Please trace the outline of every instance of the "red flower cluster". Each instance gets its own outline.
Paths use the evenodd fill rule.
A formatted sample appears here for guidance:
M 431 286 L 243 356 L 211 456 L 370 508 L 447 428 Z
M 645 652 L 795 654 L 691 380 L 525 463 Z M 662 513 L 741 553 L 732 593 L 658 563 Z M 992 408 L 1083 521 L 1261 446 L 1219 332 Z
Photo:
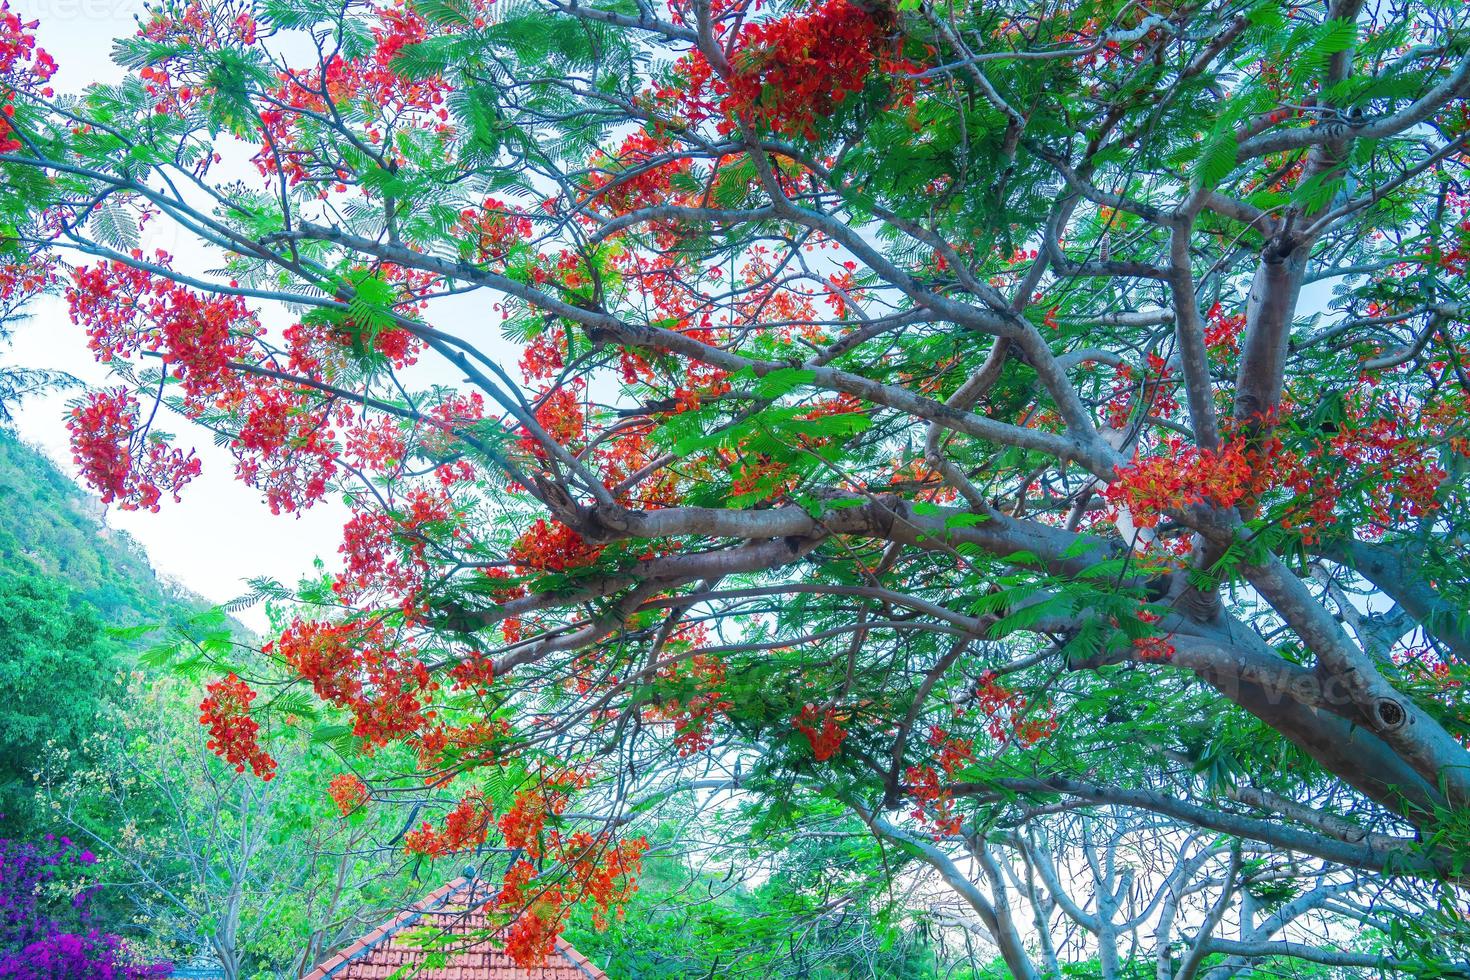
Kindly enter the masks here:
M 344 557 L 345 569 L 333 583 L 334 592 L 345 598 L 355 598 L 370 590 L 377 589 L 408 603 L 422 588 L 430 566 L 427 553 L 431 539 L 450 529 L 454 513 L 449 495 L 445 490 L 411 489 L 395 509 L 386 511 L 357 506 L 344 527 L 344 539 L 339 551 Z
M 733 132 L 737 122 L 762 124 L 777 134 L 816 139 L 815 121 L 832 114 L 846 98 L 860 92 L 883 57 L 887 28 L 876 15 L 844 0 L 828 0 L 814 9 L 744 26 L 733 57 L 734 73 L 728 80 L 719 78 L 701 54 L 690 55 L 676 67 L 677 88 L 657 93 L 663 98 L 673 98 L 688 117 L 697 121 L 721 112 L 724 116 L 717 126 L 722 134 Z
M 274 513 L 297 510 L 322 498 L 340 463 L 331 404 L 311 389 L 252 374 L 237 364 L 262 366 L 316 380 L 329 366 L 326 359 L 345 351 L 342 331 L 329 326 L 296 324 L 286 330 L 284 356 L 257 349 L 263 328 L 239 297 L 203 295 L 168 281 L 165 277 L 122 262 L 110 262 L 76 271 L 68 294 L 73 320 L 87 329 L 93 349 L 102 362 L 143 352 L 158 353 L 180 385 L 185 411 L 196 417 L 219 410 L 235 419 L 236 435 L 230 446 L 237 459 L 236 476 L 263 491 Z M 361 420 L 348 408 L 335 410 L 336 422 L 347 427 L 347 442 L 357 465 L 379 470 L 388 458 L 403 455 L 403 438 L 389 425 Z M 404 329 L 379 332 L 386 355 L 401 361 L 410 357 L 416 340 Z M 152 261 L 167 268 L 171 259 L 160 251 Z M 102 450 L 84 435 L 93 456 Z M 121 432 L 132 437 L 139 444 L 144 433 Z M 120 469 L 111 479 L 112 486 L 121 484 Z M 177 461 L 154 458 L 154 466 Z M 109 483 L 93 483 L 105 493 Z M 130 455 L 142 456 L 135 444 Z
M 1166 662 L 1172 660 L 1176 649 L 1167 637 L 1146 636 L 1134 639 L 1132 643 L 1140 660 L 1147 662 Z M 1140 609 L 1136 615 L 1139 620 L 1147 624 L 1156 623 L 1163 617 L 1146 609 Z
M 1268 434 L 1229 438 L 1217 452 L 1203 451 L 1172 438 L 1164 444 L 1165 454 L 1140 460 L 1118 471 L 1118 478 L 1104 493 L 1115 506 L 1126 506 L 1138 527 L 1155 527 L 1163 513 L 1206 501 L 1222 507 L 1253 507 L 1271 491 L 1286 491 L 1297 504 L 1280 517 L 1282 527 L 1298 530 L 1309 544 L 1335 521 L 1347 486 L 1361 487 L 1367 526 L 1377 531 L 1431 514 L 1440 506 L 1437 494 L 1447 474 L 1436 459 L 1438 436 L 1408 434 L 1406 422 L 1417 414 L 1413 407 L 1389 404 L 1390 417 L 1370 418 L 1367 407 L 1349 408 L 1349 417 L 1330 438 L 1318 441 L 1303 453 L 1287 447 L 1273 420 L 1258 423 Z M 1434 413 L 1426 413 L 1420 421 L 1433 425 Z
M 271 379 L 250 379 L 230 405 L 239 419 L 237 435 L 231 447 L 237 457 L 236 474 L 240 479 L 262 491 L 273 513 L 289 512 L 305 508 L 322 499 L 338 470 L 338 452 L 327 409 L 318 405 L 308 390 L 289 387 Z
M 884 30 L 874 15 L 845 0 L 829 0 L 811 11 L 750 25 L 742 34 L 740 51 L 736 54 L 736 75 L 730 80 L 728 104 L 742 120 L 759 120 L 779 134 L 815 139 L 814 120 L 831 114 L 848 96 L 861 92 L 868 76 L 876 65 Z
M 549 818 L 564 811 L 573 792 L 587 784 L 588 775 L 570 769 L 544 774 L 539 784 L 518 794 L 512 808 L 497 821 L 481 791 L 471 790 L 446 817 L 441 830 L 426 822 L 405 837 L 407 851 L 435 858 L 483 846 L 492 828 L 500 829 L 505 847 L 523 849 L 529 858 L 516 861 L 506 874 L 494 904 L 497 909 L 515 916 L 504 935 L 505 949 L 519 967 L 530 968 L 545 962 L 563 928 L 573 903 L 592 901 L 594 926 L 605 928 L 608 913 L 616 908 L 618 915 L 635 890 L 647 841 L 641 837 L 614 843 L 608 835 L 579 832 L 568 835 L 546 827 Z
M 502 719 L 476 721 L 464 726 L 435 725 L 422 733 L 415 742 L 419 766 L 426 784 L 447 783 L 459 772 L 474 764 L 494 759 L 498 746 L 512 734 L 509 723 Z
M 358 777 L 349 773 L 341 773 L 332 779 L 328 788 L 328 793 L 344 817 L 366 804 L 368 797 L 367 785 Z
M 610 159 L 598 153 L 589 162 L 590 171 L 585 195 L 613 217 L 656 206 L 693 204 L 699 195 L 694 191 L 691 158 L 676 151 L 674 142 L 664 133 L 653 134 L 642 130 L 629 136 Z M 673 227 L 656 223 L 657 229 L 667 232 Z
M 1405 413 L 1398 411 L 1395 419 L 1378 418 L 1358 427 L 1342 428 L 1322 449 L 1323 460 L 1350 466 L 1367 491 L 1367 501 L 1372 521 L 1381 529 L 1403 521 L 1421 518 L 1438 509 L 1437 493 L 1447 474 L 1437 461 L 1437 448 L 1432 442 L 1408 436 L 1402 430 Z
M 258 694 L 232 673 L 206 686 L 207 695 L 200 705 L 200 723 L 209 729 L 208 748 L 242 773 L 248 765 L 255 775 L 267 781 L 273 778 L 277 763 L 258 743 L 259 724 L 251 716 L 250 704 Z
M 607 927 L 606 913 L 615 906 L 622 906 L 637 889 L 636 878 L 641 869 L 642 856 L 648 849 L 646 839 L 641 837 L 624 840 L 614 846 L 605 834 L 594 835 L 580 831 L 565 839 L 556 841 L 560 862 L 567 868 L 573 894 L 590 898 L 594 904 L 593 926 L 601 931 Z
M 437 686 L 422 662 L 412 656 L 412 650 L 395 642 L 380 623 L 328 623 L 297 620 L 275 641 L 263 649 L 276 654 L 312 685 L 317 697 L 353 713 L 355 735 L 362 739 L 366 751 L 412 736 L 426 726 L 428 699 Z
M 793 726 L 806 737 L 817 761 L 825 761 L 833 757 L 838 751 L 847 733 L 838 723 L 835 709 L 830 707 L 819 713 L 813 704 L 805 704 L 797 717 L 793 721 Z
M 905 773 L 909 794 L 915 802 L 915 808 L 909 815 L 921 823 L 933 823 L 935 838 L 961 833 L 964 819 L 955 812 L 952 794 L 942 786 L 938 774 L 930 765 L 907 767 Z
M 1163 513 L 1207 501 L 1221 507 L 1232 507 L 1248 495 L 1256 495 L 1263 489 L 1265 476 L 1241 441 L 1230 441 L 1214 452 L 1186 445 L 1176 436 L 1165 443 L 1166 454 L 1145 459 L 1136 459 L 1131 466 L 1118 469 L 1116 481 L 1107 488 L 1104 495 L 1116 506 L 1126 506 L 1135 524 L 1140 527 L 1155 527 Z
M 452 667 L 449 672 L 455 690 L 475 690 L 482 691 L 490 687 L 494 680 L 494 660 L 479 653 L 470 653 Z
M 498 825 L 507 847 L 522 848 L 532 858 L 540 858 L 543 852 L 542 834 L 548 817 L 563 813 L 571 797 L 565 789 L 555 784 L 543 784 L 517 794 L 511 808 L 499 818 Z
M 508 876 L 506 887 L 497 899 L 501 908 L 520 908 L 519 912 L 506 933 L 505 950 L 515 963 L 528 968 L 545 964 L 566 924 L 562 888 L 554 886 L 544 888 L 537 894 L 527 895 L 537 875 L 533 866 L 526 862 L 518 862 L 513 871 L 517 874 L 513 883 Z
M 726 714 L 734 706 L 725 696 L 726 669 L 723 661 L 717 655 L 696 653 L 683 662 L 670 665 L 659 672 L 658 678 L 661 683 L 680 685 L 694 684 L 694 692 L 683 697 L 666 697 L 649 716 L 654 718 L 673 719 L 675 727 L 675 745 L 681 758 L 707 751 L 713 744 L 712 725 L 718 716 Z
M 535 380 L 548 380 L 565 366 L 564 353 L 566 339 L 564 331 L 553 327 L 539 334 L 527 345 L 519 362 L 519 366 L 523 377 L 528 384 Z
M 0 304 L 15 308 L 55 283 L 54 264 L 50 259 L 26 259 L 18 262 L 0 263 Z
M 123 388 L 88 393 L 71 411 L 67 423 L 74 460 L 85 482 L 98 491 L 104 504 L 115 503 L 124 510 L 145 509 L 156 512 L 165 492 L 178 501 L 181 488 L 201 472 L 201 463 L 192 453 L 173 448 L 158 435 L 149 436 L 141 420 L 139 406 Z
M 226 393 L 238 391 L 239 385 L 228 369 L 231 362 L 245 360 L 261 330 L 258 321 L 239 296 L 206 296 L 123 262 L 113 261 L 75 270 L 67 295 L 71 320 L 86 329 L 90 348 L 103 364 L 116 357 L 129 358 L 143 351 L 160 353 L 172 376 L 180 381 L 191 413 L 200 414 Z M 168 267 L 172 259 L 160 250 L 153 258 L 155 265 Z
M 1205 343 L 1208 350 L 1217 356 L 1239 353 L 1239 338 L 1246 325 L 1246 314 L 1226 315 L 1221 304 L 1216 302 L 1207 313 L 1204 335 Z
M 564 839 L 556 837 L 556 852 L 563 871 L 561 880 L 543 884 L 533 863 L 519 860 L 508 872 L 496 901 L 497 907 L 517 914 L 506 934 L 505 952 L 522 968 L 531 968 L 545 963 L 565 925 L 571 903 L 589 897 L 594 904 L 593 925 L 600 930 L 607 926 L 607 913 L 616 906 L 620 918 L 623 906 L 637 889 L 636 880 L 647 845 L 646 838 L 636 838 L 613 844 L 607 835 L 579 832 Z
M 588 545 L 576 531 L 560 523 L 538 519 L 529 530 L 514 543 L 510 552 L 510 559 L 520 573 L 525 574 L 537 572 L 562 572 L 594 564 L 602 552 L 604 547 Z
M 153 42 L 159 48 L 176 52 L 217 52 L 233 46 L 254 44 L 257 36 L 257 25 L 247 3 L 231 0 L 207 3 L 192 0 L 185 4 L 153 7 L 151 18 L 138 30 L 138 36 Z M 197 59 L 176 53 L 157 59 L 139 70 L 145 90 L 153 98 L 155 114 L 181 117 L 207 93 L 214 90 L 214 79 L 209 68 Z
M 50 97 L 53 93 L 47 84 L 56 71 L 55 61 L 45 51 L 36 47 L 34 32 L 39 22 L 24 22 L 9 6 L 8 0 L 0 3 L 0 154 L 17 152 L 25 145 L 13 135 L 12 120 L 15 114 L 14 97 L 18 91 L 35 92 L 44 97 Z
M 532 238 L 534 228 L 530 219 L 512 210 L 503 202 L 494 198 L 486 198 L 480 207 L 462 210 L 458 231 L 470 246 L 474 259 L 479 262 L 504 261 L 512 246 Z
M 577 392 L 573 386 L 565 385 L 556 387 L 541 397 L 534 414 L 538 424 L 557 444 L 564 446 L 572 446 L 585 438 L 586 418 Z M 523 431 L 520 440 L 521 449 L 539 459 L 548 459 L 549 449 L 529 431 Z
M 483 844 L 492 825 L 493 814 L 482 794 L 477 790 L 470 790 L 446 817 L 443 830 L 435 830 L 428 821 L 406 835 L 404 846 L 408 853 L 436 857 L 473 849 Z
M 1057 727 L 1054 714 L 1048 713 L 1043 717 L 1027 718 L 1028 700 L 1023 696 L 999 684 L 994 673 L 987 672 L 980 677 L 975 693 L 976 705 L 987 718 L 986 728 L 991 737 L 1003 745 L 1011 742 L 1025 749 L 1054 733 Z
M 973 740 L 956 738 L 939 726 L 931 726 L 927 741 L 928 745 L 939 752 L 938 761 L 946 776 L 952 778 L 959 771 L 969 764 L 974 757 Z
M 450 87 L 440 76 L 413 81 L 394 70 L 393 61 L 406 47 L 425 41 L 430 35 L 429 23 L 409 4 L 372 7 L 374 49 L 368 56 L 349 59 L 335 54 L 320 71 L 279 74 L 277 88 L 270 93 L 271 100 L 285 107 L 260 111 L 263 143 L 253 160 L 262 175 L 284 174 L 292 186 L 310 178 L 334 181 L 336 190 L 344 191 L 351 178 L 330 129 L 317 124 L 312 116 L 342 116 L 361 118 L 366 142 L 384 147 L 385 154 L 397 164 L 405 162 L 391 136 L 401 129 L 424 129 L 449 133 L 448 112 L 443 103 Z M 328 192 L 324 187 L 318 195 L 325 198 Z

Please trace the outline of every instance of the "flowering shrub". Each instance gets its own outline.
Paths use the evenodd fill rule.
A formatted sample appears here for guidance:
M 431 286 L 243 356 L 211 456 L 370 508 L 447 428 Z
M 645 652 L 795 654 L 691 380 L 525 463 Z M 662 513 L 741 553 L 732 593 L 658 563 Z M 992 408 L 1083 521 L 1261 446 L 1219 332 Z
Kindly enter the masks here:
M 50 898 L 57 890 L 78 882 L 85 870 L 96 863 L 95 856 L 67 839 L 48 836 L 42 844 L 0 838 L 0 978 L 7 980 L 151 980 L 172 974 L 172 963 L 138 963 L 130 954 L 126 940 L 98 929 L 88 908 L 96 890 L 84 886 L 68 900 Z

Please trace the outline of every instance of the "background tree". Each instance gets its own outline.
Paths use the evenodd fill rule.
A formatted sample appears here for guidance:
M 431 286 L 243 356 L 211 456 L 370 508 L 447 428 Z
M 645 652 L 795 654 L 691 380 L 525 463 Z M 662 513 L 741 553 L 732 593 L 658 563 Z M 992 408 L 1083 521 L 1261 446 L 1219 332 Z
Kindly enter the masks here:
M 80 753 L 94 730 L 95 719 L 115 688 L 119 664 L 94 614 L 73 608 L 68 590 L 60 582 L 37 576 L 17 574 L 0 579 L 0 685 L 7 693 L 0 714 L 0 807 L 6 832 L 21 840 L 38 838 L 48 827 L 33 806 L 33 774 L 47 746 Z
M 129 80 L 69 99 L 49 91 L 52 64 L 13 14 L 0 59 L 10 104 L 0 137 L 12 281 L 60 291 L 119 384 L 79 400 L 70 418 L 78 466 L 109 503 L 157 509 L 199 472 L 199 460 L 162 431 L 169 410 L 216 434 L 272 509 L 291 513 L 341 489 L 352 503 L 340 569 L 298 592 L 306 607 L 265 650 L 350 722 L 364 755 L 407 745 L 414 772 L 384 766 L 369 789 L 445 812 L 403 838 L 410 852 L 436 857 L 489 845 L 522 852 L 501 894 L 517 958 L 537 960 L 579 901 L 608 916 L 627 900 L 647 842 L 614 833 L 691 773 L 738 781 L 782 811 L 802 782 L 864 816 L 934 836 L 991 832 L 999 806 L 1128 807 L 1349 870 L 1459 880 L 1467 835 L 1465 502 L 1467 391 L 1462 331 L 1469 56 L 1464 5 L 1429 1 L 993 4 L 530 3 L 505 8 L 435 0 L 386 7 L 268 0 L 158 7 L 117 50 Z M 259 735 L 281 690 L 223 657 L 203 715 L 219 755 L 266 778 L 277 769 Z M 140 230 L 167 226 L 216 254 L 215 268 L 143 249 Z M 604 829 L 573 831 L 571 799 L 594 788 Z M 485 314 L 522 348 L 515 381 Z
M 190 705 L 197 684 L 134 674 L 126 698 L 110 710 L 86 758 L 54 753 L 42 776 L 43 798 L 53 815 L 98 853 L 99 870 L 118 918 L 145 932 L 156 946 L 180 963 L 202 953 L 218 962 L 227 978 L 297 977 L 341 947 L 375 927 L 392 909 L 414 902 L 425 886 L 413 878 L 395 848 L 384 846 L 402 826 L 402 814 L 368 810 L 338 790 L 339 762 L 325 747 L 283 741 L 276 747 L 289 771 L 269 782 L 238 773 L 212 755 Z

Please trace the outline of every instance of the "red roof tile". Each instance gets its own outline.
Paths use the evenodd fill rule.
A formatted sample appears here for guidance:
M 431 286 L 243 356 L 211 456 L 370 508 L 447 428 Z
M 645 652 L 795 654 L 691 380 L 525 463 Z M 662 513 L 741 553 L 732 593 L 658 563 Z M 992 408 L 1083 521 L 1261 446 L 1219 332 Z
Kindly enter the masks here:
M 607 980 L 606 974 L 561 939 L 544 967 L 522 970 L 491 940 L 480 938 L 495 927 L 485 913 L 488 885 L 476 879 L 458 878 L 343 949 L 305 976 L 302 980 L 386 980 L 402 970 L 402 976 L 414 980 Z M 449 954 L 448 964 L 442 967 L 414 972 L 413 967 L 423 962 L 425 937 L 466 936 L 465 944 L 435 945 Z

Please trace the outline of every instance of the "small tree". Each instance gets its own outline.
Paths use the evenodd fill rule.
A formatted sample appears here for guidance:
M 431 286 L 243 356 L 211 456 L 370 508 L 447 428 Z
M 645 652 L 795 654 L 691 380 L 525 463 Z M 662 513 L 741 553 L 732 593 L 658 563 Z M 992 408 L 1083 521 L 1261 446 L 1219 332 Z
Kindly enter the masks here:
M 416 889 L 395 849 L 382 846 L 402 825 L 402 815 L 337 803 L 326 788 L 341 764 L 323 747 L 282 740 L 275 747 L 289 770 L 282 778 L 264 781 L 237 772 L 213 756 L 189 706 L 192 683 L 136 674 L 125 700 L 107 714 L 85 757 L 56 753 L 40 782 L 50 813 L 95 847 L 110 899 L 122 901 L 126 915 L 181 961 L 202 952 L 217 960 L 229 980 L 264 975 L 294 978 L 377 924 L 387 911 L 411 901 Z

